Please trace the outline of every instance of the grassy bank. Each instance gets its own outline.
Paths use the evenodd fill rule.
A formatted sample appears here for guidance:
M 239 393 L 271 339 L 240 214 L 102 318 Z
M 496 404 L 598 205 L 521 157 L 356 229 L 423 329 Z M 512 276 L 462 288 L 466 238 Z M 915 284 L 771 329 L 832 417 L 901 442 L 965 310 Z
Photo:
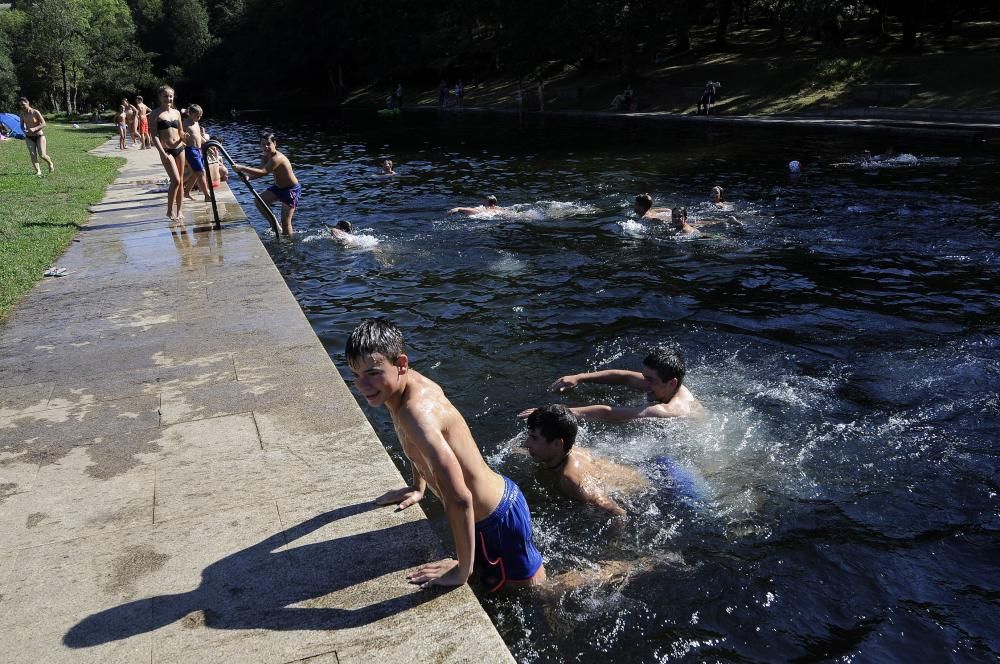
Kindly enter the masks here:
M 754 26 L 731 29 L 729 42 L 725 47 L 714 46 L 708 29 L 695 29 L 692 42 L 702 46 L 675 56 L 660 52 L 653 63 L 648 60 L 627 80 L 614 66 L 597 64 L 584 71 L 570 64 L 546 78 L 545 110 L 610 111 L 610 101 L 630 82 L 637 96 L 640 111 L 694 112 L 706 80 L 722 82 L 722 95 L 714 112 L 731 115 L 764 115 L 814 112 L 868 106 L 854 96 L 854 85 L 874 83 L 919 83 L 914 96 L 898 107 L 961 111 L 1000 110 L 1000 22 L 961 23 L 950 36 L 923 35 L 919 54 L 902 53 L 894 43 L 881 46 L 857 33 L 838 47 L 830 47 L 806 36 L 791 36 L 780 42 L 768 38 L 768 31 Z M 518 80 L 500 77 L 489 81 L 466 83 L 465 102 L 470 107 L 517 108 Z M 381 107 L 391 85 L 384 82 L 361 89 L 345 101 L 349 107 Z M 437 88 L 408 91 L 410 103 L 437 106 Z M 525 110 L 538 110 L 536 81 L 525 78 Z
M 50 123 L 45 132 L 48 138 L 48 152 L 55 162 L 56 171 L 49 175 L 43 162 L 43 177 L 36 177 L 23 140 L 0 141 L 0 319 L 22 297 L 63 252 L 88 217 L 88 207 L 100 201 L 106 188 L 114 179 L 124 160 L 98 157 L 86 153 L 111 137 L 111 130 L 106 127 L 83 127 L 74 130 L 71 126 Z

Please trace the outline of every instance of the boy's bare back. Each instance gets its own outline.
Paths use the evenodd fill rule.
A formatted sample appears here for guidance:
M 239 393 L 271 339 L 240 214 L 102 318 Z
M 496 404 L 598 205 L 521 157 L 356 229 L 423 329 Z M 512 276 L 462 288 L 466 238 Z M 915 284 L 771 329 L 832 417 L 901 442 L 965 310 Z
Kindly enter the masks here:
M 394 425 L 404 452 L 437 496 L 442 497 L 439 481 L 428 458 L 432 454 L 452 455 L 458 460 L 466 485 L 472 494 L 475 519 L 479 521 L 490 515 L 502 498 L 504 487 L 504 479 L 487 466 L 463 417 L 447 398 L 438 385 L 411 368 L 407 387 L 399 410 L 393 417 Z

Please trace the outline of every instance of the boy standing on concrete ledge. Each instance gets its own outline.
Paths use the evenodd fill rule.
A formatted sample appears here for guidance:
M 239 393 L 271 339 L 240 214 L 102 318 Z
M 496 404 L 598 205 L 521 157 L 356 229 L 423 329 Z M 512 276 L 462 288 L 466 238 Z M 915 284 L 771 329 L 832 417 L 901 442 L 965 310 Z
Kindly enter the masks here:
M 357 389 L 372 407 L 387 407 L 403 450 L 411 464 L 413 476 L 411 485 L 386 493 L 375 500 L 380 505 L 396 504 L 401 511 L 421 500 L 429 486 L 443 503 L 459 560 L 447 559 L 423 565 L 407 576 L 409 581 L 424 588 L 432 586 L 458 586 L 467 582 L 475 564 L 490 593 L 506 586 L 538 585 L 546 579 L 541 556 L 533 542 L 530 511 L 520 490 L 512 481 L 488 468 L 465 421 L 437 384 L 410 368 L 404 349 L 402 332 L 388 318 L 366 319 L 354 329 L 347 343 L 345 355 Z

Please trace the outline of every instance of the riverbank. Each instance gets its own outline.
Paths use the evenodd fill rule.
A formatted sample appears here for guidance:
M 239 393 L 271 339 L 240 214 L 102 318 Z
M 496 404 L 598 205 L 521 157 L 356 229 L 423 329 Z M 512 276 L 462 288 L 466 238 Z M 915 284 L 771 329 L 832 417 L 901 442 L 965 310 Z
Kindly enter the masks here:
M 94 157 L 89 151 L 105 142 L 113 131 L 108 127 L 82 126 L 78 130 L 69 125 L 50 123 L 46 128 L 48 151 L 55 163 L 56 171 L 50 174 L 43 162 L 43 177 L 35 177 L 24 140 L 9 140 L 0 142 L 0 321 L 8 311 L 42 276 L 64 250 L 87 220 L 88 207 L 100 201 L 106 187 L 114 180 L 122 159 Z
M 38 284 L 11 312 L 0 328 L 0 645 L 5 662 L 326 662 L 426 660 L 512 662 L 509 652 L 468 586 L 447 591 L 421 591 L 405 581 L 406 570 L 445 554 L 419 506 L 402 512 L 374 506 L 374 496 L 404 483 L 229 189 L 218 189 L 223 228 L 214 229 L 208 203 L 186 203 L 187 226 L 168 225 L 164 215 L 163 171 L 154 152 L 130 151 L 124 168 L 60 262 L 68 275 Z M 110 141 L 98 152 L 118 155 Z

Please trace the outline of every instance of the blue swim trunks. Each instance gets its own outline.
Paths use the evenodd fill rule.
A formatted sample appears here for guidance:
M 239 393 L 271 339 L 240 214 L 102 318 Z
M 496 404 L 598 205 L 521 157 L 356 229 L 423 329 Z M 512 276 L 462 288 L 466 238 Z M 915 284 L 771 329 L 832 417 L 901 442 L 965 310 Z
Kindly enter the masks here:
M 678 463 L 668 456 L 660 456 L 652 460 L 651 482 L 657 489 L 657 494 L 663 500 L 691 502 L 699 500 L 702 493 L 701 489 L 703 482 L 695 473 L 682 467 Z
M 200 173 L 205 171 L 205 167 L 202 152 L 200 148 L 192 147 L 186 147 L 185 150 L 187 165 L 194 171 Z
M 515 581 L 527 580 L 533 577 L 542 565 L 542 557 L 533 541 L 531 515 L 525 499 L 518 486 L 510 478 L 504 477 L 505 487 L 502 499 L 492 514 L 475 525 L 476 550 L 475 563 L 481 577 L 489 592 L 497 592 L 508 580 Z
M 274 193 L 278 200 L 292 208 L 296 208 L 301 194 L 301 183 L 290 187 L 280 187 L 273 185 L 268 187 L 267 191 Z

